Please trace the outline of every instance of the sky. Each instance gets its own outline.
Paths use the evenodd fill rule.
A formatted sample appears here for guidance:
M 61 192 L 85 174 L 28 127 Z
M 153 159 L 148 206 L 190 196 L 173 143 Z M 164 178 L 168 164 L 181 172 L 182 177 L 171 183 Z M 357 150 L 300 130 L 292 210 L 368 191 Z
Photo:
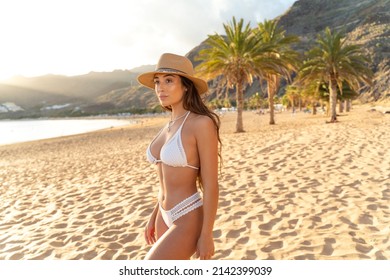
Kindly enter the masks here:
M 156 64 L 161 54 L 167 52 L 184 55 L 203 41 L 210 35 L 215 33 L 224 34 L 223 24 L 231 21 L 233 16 L 254 26 L 259 22 L 275 18 L 288 10 L 296 0 L 126 0 L 0 0 L 0 81 L 16 75 L 30 77 L 51 74 L 72 76 L 84 74 L 91 71 L 102 72 L 130 69 L 143 65 Z

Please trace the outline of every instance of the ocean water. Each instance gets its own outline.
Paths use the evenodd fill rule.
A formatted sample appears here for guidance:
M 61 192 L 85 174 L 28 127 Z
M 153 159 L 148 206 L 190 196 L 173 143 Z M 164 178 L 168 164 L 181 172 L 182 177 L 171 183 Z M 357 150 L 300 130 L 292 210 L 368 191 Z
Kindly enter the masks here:
M 57 137 L 72 135 L 109 128 L 134 124 L 134 120 L 116 119 L 62 119 L 60 120 L 14 120 L 0 121 L 0 145 L 10 144 Z

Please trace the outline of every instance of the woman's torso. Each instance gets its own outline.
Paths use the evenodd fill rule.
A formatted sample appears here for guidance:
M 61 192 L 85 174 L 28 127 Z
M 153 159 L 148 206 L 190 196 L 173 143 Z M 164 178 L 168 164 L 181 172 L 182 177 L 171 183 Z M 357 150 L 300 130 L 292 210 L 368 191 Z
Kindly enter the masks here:
M 161 186 L 159 197 L 159 201 L 161 202 L 164 209 L 170 209 L 183 200 L 193 194 L 197 191 L 196 182 L 199 170 L 199 158 L 197 149 L 195 136 L 193 132 L 195 128 L 195 122 L 191 121 L 198 116 L 190 112 L 183 120 L 173 123 L 168 132 L 168 126 L 164 127 L 151 143 L 148 149 L 147 153 L 149 161 L 155 161 Z

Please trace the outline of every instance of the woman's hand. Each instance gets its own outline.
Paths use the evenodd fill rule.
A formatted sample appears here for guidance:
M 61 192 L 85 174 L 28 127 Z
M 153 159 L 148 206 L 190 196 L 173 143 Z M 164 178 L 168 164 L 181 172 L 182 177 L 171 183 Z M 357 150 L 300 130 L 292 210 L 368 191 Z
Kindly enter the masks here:
M 151 245 L 155 243 L 156 242 L 155 227 L 155 219 L 153 214 L 146 226 L 144 232 L 144 236 L 146 241 L 148 245 Z
M 214 246 L 214 242 L 212 234 L 205 235 L 201 234 L 200 238 L 198 239 L 196 257 L 199 258 L 201 260 L 208 260 L 212 258 L 214 254 L 215 247 Z

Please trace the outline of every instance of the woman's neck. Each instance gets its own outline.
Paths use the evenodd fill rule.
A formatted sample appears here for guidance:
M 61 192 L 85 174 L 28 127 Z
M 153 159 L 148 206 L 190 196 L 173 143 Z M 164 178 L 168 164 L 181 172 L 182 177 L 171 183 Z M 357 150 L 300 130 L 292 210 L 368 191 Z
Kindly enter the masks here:
M 174 115 L 172 113 L 170 122 L 175 122 L 175 121 L 180 119 L 184 117 L 188 112 L 189 111 L 183 111 L 182 113 Z
M 171 116 L 171 118 L 172 120 L 177 118 L 185 114 L 186 114 L 187 110 L 185 110 L 182 106 L 178 106 L 176 107 L 172 107 Z

